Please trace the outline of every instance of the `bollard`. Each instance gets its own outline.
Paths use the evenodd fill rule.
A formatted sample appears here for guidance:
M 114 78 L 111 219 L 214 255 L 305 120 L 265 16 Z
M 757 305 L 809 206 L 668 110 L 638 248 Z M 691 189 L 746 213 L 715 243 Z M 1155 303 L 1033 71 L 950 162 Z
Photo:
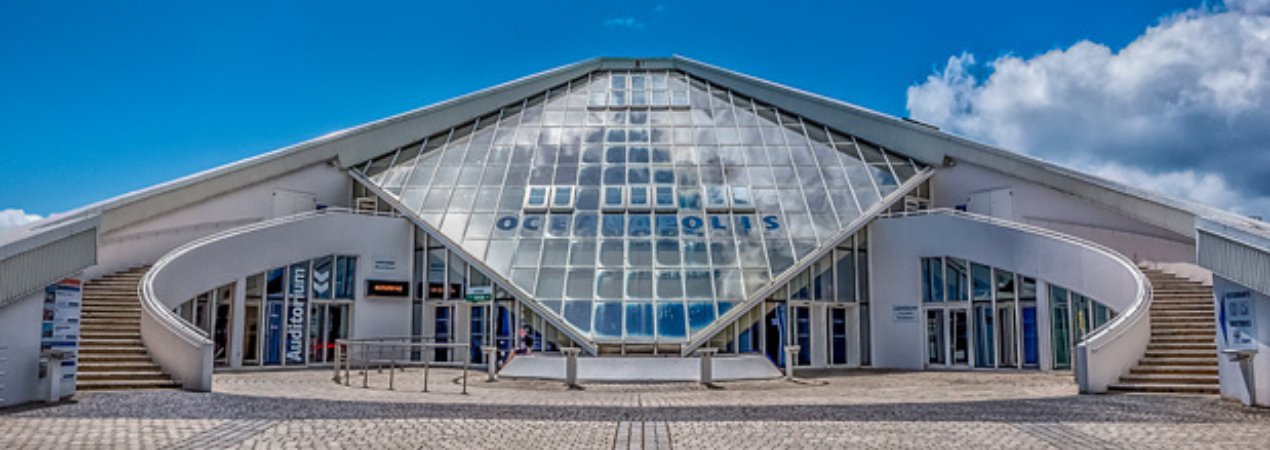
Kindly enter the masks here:
M 713 383 L 713 357 L 717 352 L 717 348 L 702 348 L 697 351 L 700 358 L 700 383 L 708 385 Z
M 363 388 L 368 388 L 369 363 L 368 359 L 363 354 L 363 366 L 362 370 L 363 374 Z
M 390 360 L 389 381 L 389 390 L 394 390 L 395 384 L 395 373 L 396 371 L 395 358 Z
M 486 355 L 487 371 L 487 381 L 492 382 L 496 381 L 497 375 L 497 347 L 491 346 L 482 347 Z
M 464 353 L 465 355 L 464 359 L 462 376 L 463 380 L 462 385 L 462 394 L 467 395 L 467 386 L 468 370 L 470 359 L 470 350 L 465 349 Z
M 344 363 L 344 386 L 350 386 L 351 366 L 352 359 L 351 350 L 351 346 L 346 353 L 349 353 L 345 355 L 346 360 Z
M 798 354 L 800 351 L 800 346 L 794 345 L 787 345 L 785 348 L 786 352 L 785 369 L 786 369 L 785 378 L 788 380 L 794 380 L 794 371 Z
M 335 346 L 334 360 L 333 368 L 334 366 L 334 372 L 332 380 L 337 384 L 341 383 L 340 376 L 340 369 L 341 349 L 341 345 L 337 343 Z
M 575 347 L 561 348 L 562 353 L 566 356 L 565 379 L 566 386 L 572 387 L 577 387 L 578 375 L 578 359 L 581 349 Z
M 423 383 L 423 392 L 426 393 L 428 392 L 428 380 L 430 364 L 430 360 L 426 358 L 428 355 L 424 355 L 425 359 L 424 360 L 424 367 L 423 376 L 424 374 Z

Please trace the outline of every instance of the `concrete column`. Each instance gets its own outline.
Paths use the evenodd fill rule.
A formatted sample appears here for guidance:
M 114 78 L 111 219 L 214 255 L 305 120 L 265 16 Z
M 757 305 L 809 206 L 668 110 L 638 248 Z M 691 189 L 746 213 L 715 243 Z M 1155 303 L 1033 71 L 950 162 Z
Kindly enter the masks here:
M 230 367 L 236 369 L 242 367 L 244 349 L 245 329 L 245 307 L 246 285 L 246 278 L 239 278 L 235 283 L 231 312 L 230 337 Z
M 713 358 L 717 352 L 717 349 L 713 348 L 703 348 L 696 350 L 700 358 L 700 383 L 708 385 L 713 383 Z

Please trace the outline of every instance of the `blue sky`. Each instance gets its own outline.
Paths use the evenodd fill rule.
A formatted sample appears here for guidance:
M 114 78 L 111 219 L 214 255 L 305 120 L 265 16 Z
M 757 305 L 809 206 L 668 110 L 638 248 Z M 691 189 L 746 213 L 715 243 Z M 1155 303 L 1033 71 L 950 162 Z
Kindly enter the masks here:
M 965 75 L 989 79 L 989 62 L 1006 55 L 1028 59 L 1087 40 L 1116 50 L 1132 43 L 1164 17 L 1210 7 L 1195 1 L 948 2 L 919 1 L 891 7 L 882 2 L 735 1 L 731 2 L 379 2 L 90 2 L 9 0 L 0 5 L 0 132 L 5 137 L 0 144 L 0 208 L 42 215 L 59 212 L 563 64 L 595 56 L 655 56 L 679 54 L 899 116 L 914 107 L 910 87 L 947 81 L 949 57 L 972 53 L 980 64 L 965 64 Z M 920 109 L 943 118 L 939 105 Z

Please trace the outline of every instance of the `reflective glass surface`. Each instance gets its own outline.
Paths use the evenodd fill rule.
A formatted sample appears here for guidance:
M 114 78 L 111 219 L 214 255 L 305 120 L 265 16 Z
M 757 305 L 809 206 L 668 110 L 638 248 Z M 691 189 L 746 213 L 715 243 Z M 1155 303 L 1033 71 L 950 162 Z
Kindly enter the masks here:
M 922 168 L 906 157 L 707 82 L 676 71 L 594 72 L 369 161 L 358 169 L 428 223 L 543 304 L 564 305 L 555 311 L 580 332 L 598 341 L 625 340 L 681 341 L 709 325 L 732 305 L 745 300 L 817 248 L 837 244 L 840 232 Z M 834 298 L 829 259 L 823 260 L 801 287 L 808 296 Z

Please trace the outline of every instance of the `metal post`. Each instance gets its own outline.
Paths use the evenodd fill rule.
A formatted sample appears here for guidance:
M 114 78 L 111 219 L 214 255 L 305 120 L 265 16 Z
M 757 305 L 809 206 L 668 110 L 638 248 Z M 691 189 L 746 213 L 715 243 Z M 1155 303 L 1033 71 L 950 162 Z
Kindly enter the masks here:
M 340 369 L 341 349 L 341 345 L 337 342 L 335 346 L 334 362 L 333 366 L 334 368 L 334 372 L 332 380 L 337 384 L 341 383 L 340 382 Z
M 395 357 L 390 360 L 389 381 L 389 390 L 394 390 L 395 386 L 395 374 L 396 368 L 395 361 Z
M 423 392 L 426 393 L 428 392 L 428 381 L 429 377 L 430 359 L 425 349 L 424 360 L 424 374 Z M 425 344 L 423 348 L 426 349 L 430 347 L 429 345 Z
M 496 381 L 497 373 L 497 346 L 487 346 L 483 348 L 486 355 L 487 369 L 487 381 L 492 382 Z
M 345 356 L 346 360 L 344 364 L 344 386 L 349 386 L 350 382 L 351 374 L 352 352 L 350 346 L 347 351 Z M 345 346 L 349 346 L 346 343 Z
M 463 378 L 462 385 L 462 394 L 467 395 L 467 387 L 468 369 L 470 358 L 470 349 L 465 347 L 464 352 L 464 360 L 462 378 Z
M 363 360 L 363 388 L 368 388 L 369 363 L 368 358 L 364 355 Z M 364 354 L 367 353 L 363 351 Z
M 561 351 L 566 355 L 566 362 L 565 379 L 566 385 L 572 388 L 577 386 L 578 371 L 577 360 L 581 349 L 574 347 L 561 348 Z
M 700 383 L 708 385 L 713 383 L 713 357 L 717 352 L 717 348 L 702 348 L 697 351 L 700 357 Z
M 798 354 L 800 350 L 800 346 L 794 345 L 787 345 L 785 349 L 786 353 L 785 367 L 786 371 L 785 376 L 786 380 L 794 380 L 794 371 Z

